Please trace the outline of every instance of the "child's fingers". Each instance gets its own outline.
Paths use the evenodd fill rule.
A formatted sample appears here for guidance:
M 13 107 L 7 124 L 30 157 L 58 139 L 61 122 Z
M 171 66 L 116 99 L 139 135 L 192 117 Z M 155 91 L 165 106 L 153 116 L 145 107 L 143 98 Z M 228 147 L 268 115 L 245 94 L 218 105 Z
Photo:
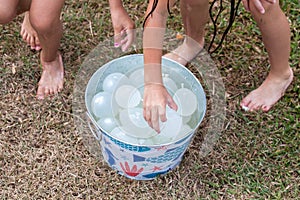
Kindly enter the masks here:
M 248 4 L 248 0 L 242 0 L 243 5 L 246 10 L 249 11 L 250 11 L 249 8 Z
M 177 105 L 171 96 L 169 96 L 168 99 L 168 106 L 172 109 L 176 111 L 178 110 L 178 106 Z
M 153 107 L 155 108 L 152 108 L 151 113 L 151 123 L 152 127 L 156 132 L 160 133 L 159 118 L 159 112 L 157 107 Z
M 123 31 L 119 32 L 115 32 L 114 39 L 114 46 L 117 48 L 121 46 L 121 43 L 124 33 Z
M 252 1 L 256 9 L 262 14 L 266 13 L 265 12 L 265 10 L 261 2 L 261 0 L 254 0 Z
M 122 47 L 122 51 L 125 51 L 134 43 L 135 39 L 135 31 L 132 29 L 126 31 L 126 36 L 121 42 Z
M 162 107 L 159 107 L 158 112 L 159 117 L 162 122 L 166 122 L 167 121 L 166 114 L 166 106 Z

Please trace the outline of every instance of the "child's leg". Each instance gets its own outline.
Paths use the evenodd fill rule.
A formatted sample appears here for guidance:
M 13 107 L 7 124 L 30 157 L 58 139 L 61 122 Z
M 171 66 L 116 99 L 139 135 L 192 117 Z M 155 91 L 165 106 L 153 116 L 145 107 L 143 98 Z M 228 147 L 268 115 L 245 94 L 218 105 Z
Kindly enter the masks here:
M 181 13 L 184 25 L 184 28 L 186 33 L 186 37 L 182 45 L 181 45 L 173 51 L 165 56 L 178 62 L 185 65 L 195 57 L 202 49 L 204 45 L 204 41 L 205 27 L 208 21 L 209 13 L 209 0 L 181 0 L 180 3 Z
M 29 9 L 30 4 L 30 0 L 0 0 L 0 24 L 6 24 L 13 20 L 17 15 L 24 11 Z
M 39 40 L 36 32 L 33 28 L 30 22 L 29 17 L 29 11 L 26 11 L 24 17 L 23 22 L 21 28 L 21 35 L 24 41 L 29 45 L 30 45 L 32 50 L 36 50 L 39 51 L 41 49 Z
M 63 87 L 64 72 L 62 59 L 61 55 L 58 50 L 60 44 L 60 40 L 62 36 L 62 24 L 60 20 L 60 14 L 65 0 L 59 0 L 49 1 L 45 2 L 40 0 L 32 0 L 29 16 L 30 16 L 30 21 L 32 26 L 36 31 L 41 44 L 42 49 L 40 57 L 43 70 L 38 89 L 37 96 L 39 99 L 43 99 L 45 96 L 58 93 Z
M 267 111 L 281 98 L 285 91 L 292 81 L 293 77 L 293 73 L 289 65 L 290 43 L 290 30 L 288 22 L 284 14 L 280 8 L 279 4 L 279 0 L 277 0 L 277 4 L 271 4 L 266 1 L 262 1 L 264 7 L 266 11 L 265 14 L 260 14 L 255 8 L 251 0 L 250 3 L 250 8 L 251 12 L 261 31 L 262 35 L 263 42 L 267 50 L 271 67 L 269 73 L 267 77 L 260 87 L 253 91 L 241 101 L 241 106 L 247 107 L 251 110 L 260 110 Z

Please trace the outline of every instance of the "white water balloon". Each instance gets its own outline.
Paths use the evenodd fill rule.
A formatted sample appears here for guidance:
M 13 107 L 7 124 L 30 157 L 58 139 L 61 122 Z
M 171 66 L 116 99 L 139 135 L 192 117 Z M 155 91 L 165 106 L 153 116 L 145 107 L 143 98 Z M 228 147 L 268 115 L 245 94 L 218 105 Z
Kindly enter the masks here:
M 144 70 L 145 69 L 141 68 L 139 69 L 138 69 L 131 73 L 129 76 L 130 81 L 137 87 L 139 87 L 143 85 L 144 85 Z
M 169 74 L 164 74 L 163 77 L 163 82 L 165 87 L 169 90 L 170 90 L 171 93 L 175 93 L 175 90 L 176 92 L 178 88 L 176 84 L 169 76 Z
M 178 113 L 183 116 L 189 116 L 193 114 L 196 110 L 198 105 L 196 95 L 190 90 L 182 86 L 182 88 L 178 89 L 174 95 L 173 98 L 175 102 L 178 106 Z
M 138 89 L 131 85 L 123 85 L 119 87 L 118 87 L 115 93 L 115 99 L 119 106 L 123 108 L 132 108 L 138 105 L 141 101 L 141 95 Z
M 121 84 L 127 83 L 129 82 L 128 77 L 121 73 L 113 73 L 111 74 L 110 74 L 104 79 L 103 84 L 102 86 L 104 91 L 108 92 L 113 93 L 115 89 L 116 89 L 118 85 L 123 85 Z
M 116 126 L 117 128 L 117 123 L 115 118 L 109 117 L 104 117 L 106 118 L 102 118 L 97 121 L 97 123 L 101 128 L 107 132 L 111 132 Z
M 123 127 L 118 127 L 114 128 L 111 132 L 111 135 L 117 139 L 121 140 L 121 141 L 133 144 L 138 144 L 139 142 L 140 141 L 136 138 L 129 136 L 125 131 Z
M 93 98 L 91 103 L 91 107 L 93 112 L 96 117 L 100 118 L 107 117 L 111 117 L 116 115 L 117 113 L 118 108 L 112 97 L 112 94 L 111 94 L 107 92 L 98 92 Z

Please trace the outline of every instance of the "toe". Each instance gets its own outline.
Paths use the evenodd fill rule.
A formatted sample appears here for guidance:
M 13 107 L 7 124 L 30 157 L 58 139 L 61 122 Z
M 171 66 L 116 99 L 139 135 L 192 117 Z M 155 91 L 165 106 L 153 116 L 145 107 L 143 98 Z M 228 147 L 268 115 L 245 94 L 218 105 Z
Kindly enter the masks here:
M 258 106 L 255 102 L 250 102 L 247 107 L 249 108 L 249 112 L 250 110 L 251 112 L 256 110 Z
M 37 98 L 41 100 L 45 99 L 44 98 L 44 92 L 43 88 L 39 87 L 37 93 Z
M 23 40 L 26 41 L 27 41 L 27 36 L 26 32 L 22 34 L 21 35 Z
M 41 50 L 41 47 L 40 42 L 37 36 L 34 37 L 35 41 L 35 48 L 37 51 Z
M 51 93 L 51 89 L 47 87 L 46 87 L 44 91 L 44 96 L 46 97 L 50 95 Z
M 36 51 L 40 51 L 42 49 L 40 45 L 36 45 L 35 49 Z
M 241 102 L 240 104 L 243 108 L 243 105 L 245 107 L 249 107 L 249 105 L 251 102 L 250 94 L 244 98 Z
M 35 41 L 33 37 L 30 37 L 30 43 L 31 49 L 35 49 L 36 48 Z
M 262 111 L 267 112 L 270 110 L 271 106 L 263 105 L 265 106 L 262 106 L 261 110 L 262 108 Z

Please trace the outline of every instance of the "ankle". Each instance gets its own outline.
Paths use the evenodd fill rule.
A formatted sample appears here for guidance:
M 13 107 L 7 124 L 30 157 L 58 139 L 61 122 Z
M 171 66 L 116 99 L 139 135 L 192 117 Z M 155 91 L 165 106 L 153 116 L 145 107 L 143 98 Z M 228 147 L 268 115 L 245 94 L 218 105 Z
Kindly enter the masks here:
M 204 44 L 204 37 L 201 38 L 197 40 L 194 40 L 193 38 L 186 36 L 183 43 L 188 47 L 192 49 L 196 49 L 203 48 Z
M 287 80 L 291 78 L 292 76 L 293 78 L 293 70 L 289 67 L 283 70 L 275 71 L 276 70 L 271 70 L 269 73 L 269 77 L 271 78 L 283 80 Z

